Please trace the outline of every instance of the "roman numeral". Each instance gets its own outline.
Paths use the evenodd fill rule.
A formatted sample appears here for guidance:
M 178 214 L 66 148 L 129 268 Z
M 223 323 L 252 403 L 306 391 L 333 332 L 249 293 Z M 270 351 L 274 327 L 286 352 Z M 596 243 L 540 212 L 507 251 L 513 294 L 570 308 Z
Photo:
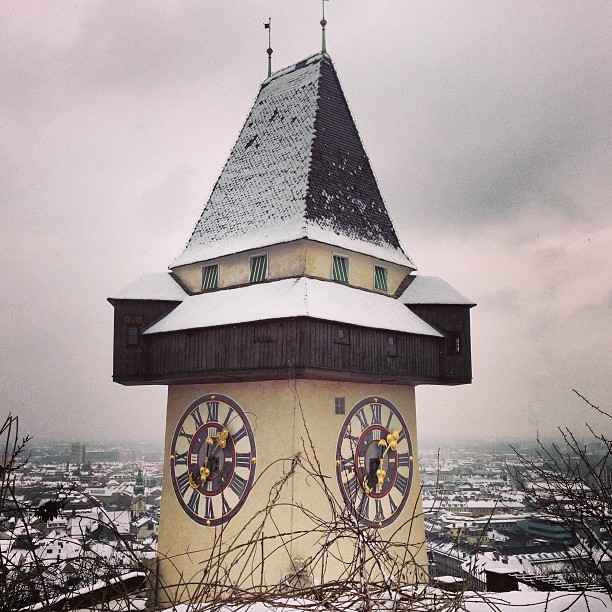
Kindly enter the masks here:
M 371 404 L 372 414 L 372 424 L 382 424 L 382 405 L 380 404 Z
M 181 496 L 184 497 L 186 492 L 189 487 L 189 472 L 185 472 L 177 477 L 176 480 Z
M 200 495 L 198 491 L 197 490 L 193 490 L 190 498 L 188 502 L 188 505 L 191 510 L 196 514 L 198 514 L 199 503 L 200 499 Z
M 247 433 L 245 428 L 243 425 L 240 430 L 233 435 L 232 434 L 232 439 L 235 445 L 236 444 L 241 440 L 241 439 L 247 435 Z
M 219 417 L 219 401 L 208 401 L 207 404 L 208 411 L 207 418 L 207 422 L 217 422 Z
M 350 430 L 347 430 L 344 436 L 345 439 L 349 440 L 352 444 L 356 446 L 357 445 L 359 441 L 359 437 L 351 435 L 351 434 Z
M 363 410 L 361 410 L 355 414 L 360 423 L 362 432 L 368 427 L 368 422 Z
M 381 522 L 385 520 L 385 517 L 383 508 L 382 503 L 380 499 L 375 499 L 375 516 L 374 520 L 377 521 Z
M 245 489 L 246 489 L 247 481 L 237 474 L 234 474 L 234 476 L 230 482 L 229 486 L 234 493 L 240 498 L 241 498 L 244 493 Z
M 175 454 L 175 465 L 187 465 L 187 452 L 179 454 Z
M 341 464 L 341 469 L 344 470 L 349 469 L 353 467 L 353 459 L 352 455 L 347 457 L 342 457 L 340 458 Z
M 396 512 L 398 506 L 395 503 L 391 495 L 389 495 L 388 498 L 391 511 L 392 514 Z
M 229 408 L 223 423 L 223 426 L 227 428 L 233 413 L 233 409 Z
M 250 457 L 250 453 L 237 453 L 236 456 L 236 461 L 235 463 L 236 467 L 249 468 L 251 463 Z
M 401 453 L 397 455 L 397 462 L 398 466 L 403 467 L 408 467 L 410 464 L 410 458 L 409 453 Z
M 405 439 L 406 435 L 403 429 L 399 433 L 398 443 Z
M 408 482 L 406 478 L 400 474 L 398 473 L 396 476 L 395 486 L 401 494 L 403 497 L 407 492 L 408 486 Z
M 185 431 L 183 427 L 179 433 L 179 437 L 183 437 L 187 439 L 188 443 L 191 443 L 192 437 L 193 439 L 193 434 L 190 434 L 186 432 Z
M 369 511 L 370 497 L 366 495 L 364 495 L 361 501 L 359 513 L 367 519 L 369 516 Z
M 345 488 L 348 496 L 351 500 L 355 499 L 357 488 L 357 480 L 355 476 L 352 476 L 346 483 Z
M 209 519 L 213 519 L 215 518 L 213 505 L 211 497 L 205 497 L 205 503 L 204 518 Z
M 203 420 L 200 411 L 200 407 L 198 406 L 192 411 L 191 415 L 193 418 L 195 422 L 196 430 L 203 425 Z
M 392 410 L 390 410 L 389 413 L 389 415 L 385 426 L 388 431 L 391 431 L 391 425 L 393 418 L 394 414 Z
M 225 497 L 225 496 L 222 495 L 222 515 L 224 516 L 228 514 L 231 510 L 231 508 Z

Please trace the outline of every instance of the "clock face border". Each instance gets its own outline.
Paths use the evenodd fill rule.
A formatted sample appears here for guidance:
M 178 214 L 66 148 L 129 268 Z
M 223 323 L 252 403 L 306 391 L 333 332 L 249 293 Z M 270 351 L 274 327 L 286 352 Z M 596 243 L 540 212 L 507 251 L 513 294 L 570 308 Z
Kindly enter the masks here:
M 256 449 L 254 433 L 248 417 L 238 403 L 229 397 L 219 393 L 209 393 L 194 400 L 182 414 L 174 430 L 170 449 L 169 468 L 174 492 L 180 507 L 191 520 L 203 526 L 216 527 L 228 522 L 237 514 L 247 500 L 255 478 L 256 466 Z M 231 476 L 226 483 L 209 493 L 205 489 L 205 485 L 194 486 L 189 476 L 192 472 L 191 455 L 193 448 L 192 439 L 198 436 L 199 448 L 196 452 L 199 457 L 203 445 L 203 436 L 222 431 L 224 426 L 228 428 L 229 435 L 226 442 L 226 447 L 215 454 L 221 454 L 224 462 L 223 470 Z M 194 431 L 188 442 L 180 443 L 183 449 L 187 443 L 186 468 L 177 475 L 177 445 L 185 433 L 184 427 L 187 422 L 190 426 L 189 432 Z M 189 478 L 190 484 L 181 486 L 178 480 Z M 235 443 L 232 436 L 238 433 L 242 436 Z M 211 411 L 208 405 L 217 402 L 217 408 Z M 194 505 L 196 511 L 189 505 L 192 500 L 197 501 Z M 221 505 L 221 514 L 214 513 L 214 508 L 219 509 Z M 226 496 L 226 490 L 232 491 Z M 204 514 L 199 513 L 200 508 Z
M 386 527 L 395 521 L 402 512 L 409 497 L 412 485 L 414 471 L 413 448 L 409 429 L 398 408 L 390 401 L 380 396 L 370 396 L 358 402 L 345 418 L 341 427 L 336 448 L 336 480 L 345 504 L 362 524 L 372 527 Z M 384 463 L 390 482 L 383 486 L 380 492 L 373 491 L 370 495 L 366 494 L 357 474 L 362 476 L 369 470 L 359 464 L 360 455 L 364 461 L 368 454 L 361 446 L 374 446 L 375 439 L 383 439 L 395 429 L 392 425 L 398 422 L 400 427 L 397 431 L 400 435 L 397 452 Z M 386 414 L 381 415 L 373 409 L 367 418 L 363 411 L 367 406 L 380 405 L 380 413 L 386 408 Z M 374 518 L 369 518 L 370 503 L 373 503 Z M 347 439 L 350 440 L 351 453 L 347 454 Z M 391 493 L 396 497 L 400 495 L 400 499 L 395 503 Z M 384 514 L 385 506 L 389 507 L 389 515 Z M 364 516 L 362 510 L 365 506 L 368 516 Z M 394 464 L 390 470 L 389 463 Z

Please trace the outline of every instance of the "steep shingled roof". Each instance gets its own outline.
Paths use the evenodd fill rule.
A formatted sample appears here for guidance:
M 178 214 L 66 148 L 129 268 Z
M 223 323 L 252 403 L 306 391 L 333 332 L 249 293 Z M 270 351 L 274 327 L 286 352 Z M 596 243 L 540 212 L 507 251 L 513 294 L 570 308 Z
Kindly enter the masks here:
M 330 58 L 325 54 L 319 54 L 276 73 L 265 81 L 197 224 L 184 250 L 171 264 L 172 268 L 251 249 L 265 248 L 269 245 L 306 238 L 369 255 L 394 263 L 415 267 L 402 249 L 389 216 Z

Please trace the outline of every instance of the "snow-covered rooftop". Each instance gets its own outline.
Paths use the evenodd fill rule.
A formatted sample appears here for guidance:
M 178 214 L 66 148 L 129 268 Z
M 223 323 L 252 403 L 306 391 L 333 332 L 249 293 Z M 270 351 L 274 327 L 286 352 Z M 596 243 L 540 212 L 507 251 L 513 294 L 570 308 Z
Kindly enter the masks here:
M 402 303 L 391 297 L 331 282 L 302 277 L 286 279 L 186 297 L 181 304 L 165 317 L 147 330 L 147 334 L 243 323 L 264 320 L 298 317 L 308 317 L 348 324 L 422 335 L 441 337 L 441 334 L 413 313 Z
M 402 249 L 389 216 L 330 58 L 325 54 L 318 54 L 276 73 L 264 82 L 219 178 L 184 250 L 171 264 L 171 268 L 282 242 L 308 238 L 414 268 L 414 265 Z
M 457 291 L 443 279 L 435 277 L 416 275 L 414 279 L 399 298 L 399 301 L 405 304 L 449 304 L 475 306 L 474 302 Z
M 109 299 L 142 300 L 182 301 L 187 295 L 169 272 L 163 272 L 161 273 L 147 273 L 142 275 L 123 289 Z

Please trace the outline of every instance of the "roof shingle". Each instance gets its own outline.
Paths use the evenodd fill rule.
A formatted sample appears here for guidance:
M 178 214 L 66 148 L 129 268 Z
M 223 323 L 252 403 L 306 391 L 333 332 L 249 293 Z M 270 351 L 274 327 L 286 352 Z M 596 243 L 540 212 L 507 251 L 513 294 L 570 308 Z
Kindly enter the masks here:
M 247 250 L 261 248 L 277 243 L 306 238 L 363 253 L 388 261 L 415 267 L 403 250 L 395 232 L 330 58 L 325 54 L 319 54 L 276 73 L 265 81 L 206 205 L 184 250 L 171 264 L 172 268 Z

